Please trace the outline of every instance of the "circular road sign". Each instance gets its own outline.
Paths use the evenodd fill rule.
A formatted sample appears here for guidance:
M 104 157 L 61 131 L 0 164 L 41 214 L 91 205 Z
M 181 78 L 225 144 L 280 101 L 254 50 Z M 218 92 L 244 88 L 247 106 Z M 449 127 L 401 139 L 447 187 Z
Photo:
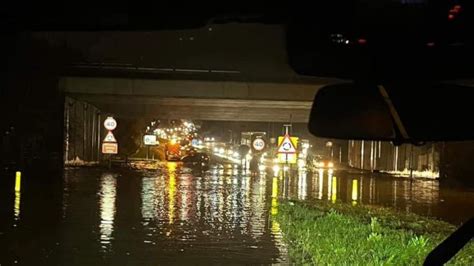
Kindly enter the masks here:
M 257 151 L 262 151 L 265 147 L 265 142 L 264 140 L 260 138 L 256 138 L 256 140 L 255 138 L 252 144 L 253 148 Z
M 114 130 L 117 126 L 117 124 L 116 120 L 112 117 L 107 117 L 104 122 L 104 126 L 106 129 L 110 131 Z

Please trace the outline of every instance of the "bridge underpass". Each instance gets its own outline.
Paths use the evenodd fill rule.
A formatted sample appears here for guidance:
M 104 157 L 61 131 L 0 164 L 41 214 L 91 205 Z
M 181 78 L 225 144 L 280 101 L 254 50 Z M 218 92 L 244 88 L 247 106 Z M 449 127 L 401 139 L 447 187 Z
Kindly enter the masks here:
M 319 88 L 326 84 L 322 82 L 317 82 L 301 84 L 289 83 L 270 83 L 223 81 L 169 80 L 110 78 L 62 77 L 60 87 L 69 97 L 92 104 L 102 110 L 123 118 L 130 118 L 139 117 L 146 118 L 177 119 L 184 118 L 198 120 L 236 121 L 286 122 L 307 123 L 309 118 L 309 114 L 314 96 Z
M 102 110 L 121 118 L 140 118 L 179 119 L 230 121 L 249 121 L 272 122 L 307 122 L 309 118 L 309 114 L 312 102 L 294 101 L 275 101 L 253 100 L 213 99 L 166 98 L 159 98 L 155 96 L 121 96 L 101 95 L 93 96 L 92 95 L 71 95 L 72 98 L 92 104 Z

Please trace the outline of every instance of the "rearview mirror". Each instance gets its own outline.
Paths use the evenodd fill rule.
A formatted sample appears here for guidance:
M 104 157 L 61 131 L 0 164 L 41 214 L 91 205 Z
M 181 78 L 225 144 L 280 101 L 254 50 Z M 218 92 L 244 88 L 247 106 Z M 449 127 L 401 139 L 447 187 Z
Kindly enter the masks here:
M 474 114 L 474 106 L 471 102 L 474 98 L 474 87 L 470 87 L 450 84 L 431 84 L 418 82 L 402 83 L 393 83 L 382 86 L 359 84 L 340 84 L 327 86 L 319 90 L 315 98 L 310 116 L 309 127 L 310 132 L 318 137 L 342 139 L 392 141 L 398 143 L 417 143 L 429 141 L 451 141 L 474 140 L 472 121 Z
M 319 90 L 315 98 L 310 118 L 309 127 L 310 132 L 318 137 L 344 139 L 383 140 L 392 140 L 396 138 L 395 130 L 391 119 L 390 112 L 386 105 L 382 96 L 377 91 L 376 87 L 368 88 L 370 87 L 361 88 L 352 84 L 341 84 L 327 86 Z

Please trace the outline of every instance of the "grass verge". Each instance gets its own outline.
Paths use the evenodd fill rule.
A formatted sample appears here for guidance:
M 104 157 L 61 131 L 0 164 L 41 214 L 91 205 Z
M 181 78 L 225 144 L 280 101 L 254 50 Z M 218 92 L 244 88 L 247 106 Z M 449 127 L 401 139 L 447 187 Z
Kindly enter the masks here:
M 428 253 L 456 229 L 449 223 L 412 214 L 400 213 L 389 209 L 364 206 L 353 206 L 349 204 L 341 203 L 333 204 L 321 201 L 310 203 L 287 201 L 280 205 L 276 218 L 279 223 L 287 244 L 290 258 L 295 264 L 318 265 L 324 264 L 339 265 L 421 265 Z M 474 261 L 474 245 L 472 241 L 448 263 L 452 265 L 471 265 Z

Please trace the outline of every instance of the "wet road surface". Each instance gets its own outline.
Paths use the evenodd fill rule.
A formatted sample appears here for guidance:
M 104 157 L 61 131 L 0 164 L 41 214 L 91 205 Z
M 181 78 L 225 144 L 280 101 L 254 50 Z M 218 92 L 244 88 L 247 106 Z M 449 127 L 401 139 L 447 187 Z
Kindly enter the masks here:
M 184 264 L 269 264 L 283 262 L 286 254 L 278 227 L 269 215 L 271 188 L 266 177 L 237 175 L 233 168 L 215 170 L 199 176 L 179 168 L 176 163 L 169 163 L 165 171 L 144 171 L 89 169 L 71 169 L 66 171 L 61 199 L 47 200 L 40 190 L 35 190 L 35 200 L 21 198 L 21 204 L 12 203 L 11 220 L 3 234 L 8 242 L 9 254 L 4 254 L 11 260 L 28 264 L 40 261 L 45 264 L 74 265 L 94 265 L 99 264 L 122 265 L 126 262 L 131 265 Z M 46 213 L 41 208 L 56 201 L 61 203 L 60 210 L 48 207 L 52 213 Z
M 354 204 L 373 205 L 393 208 L 402 212 L 410 212 L 439 219 L 458 225 L 467 220 L 474 215 L 474 189 L 441 187 L 438 180 L 428 179 L 419 179 L 411 180 L 407 178 L 392 177 L 384 174 L 362 174 L 357 172 L 321 170 L 314 173 L 299 172 L 291 177 L 283 178 L 281 197 L 285 198 L 303 200 L 327 200 L 333 202 L 348 202 Z
M 191 171 L 175 163 L 168 163 L 164 170 L 139 170 L 87 168 L 66 169 L 63 183 L 53 184 L 23 177 L 21 192 L 16 193 L 11 189 L 2 188 L 1 216 L 6 217 L 0 224 L 1 253 L 0 265 L 9 265 L 16 262 L 20 265 L 131 265 L 196 264 L 259 264 L 288 263 L 286 253 L 278 223 L 272 218 L 278 211 L 279 200 L 285 198 L 311 201 L 315 199 L 387 206 L 401 210 L 439 218 L 455 223 L 462 222 L 472 215 L 471 211 L 474 201 L 474 191 L 441 189 L 435 180 L 419 180 L 411 182 L 405 179 L 326 171 L 311 173 L 301 171 L 275 177 L 270 172 L 257 174 L 242 174 L 232 165 L 222 165 L 207 172 Z

